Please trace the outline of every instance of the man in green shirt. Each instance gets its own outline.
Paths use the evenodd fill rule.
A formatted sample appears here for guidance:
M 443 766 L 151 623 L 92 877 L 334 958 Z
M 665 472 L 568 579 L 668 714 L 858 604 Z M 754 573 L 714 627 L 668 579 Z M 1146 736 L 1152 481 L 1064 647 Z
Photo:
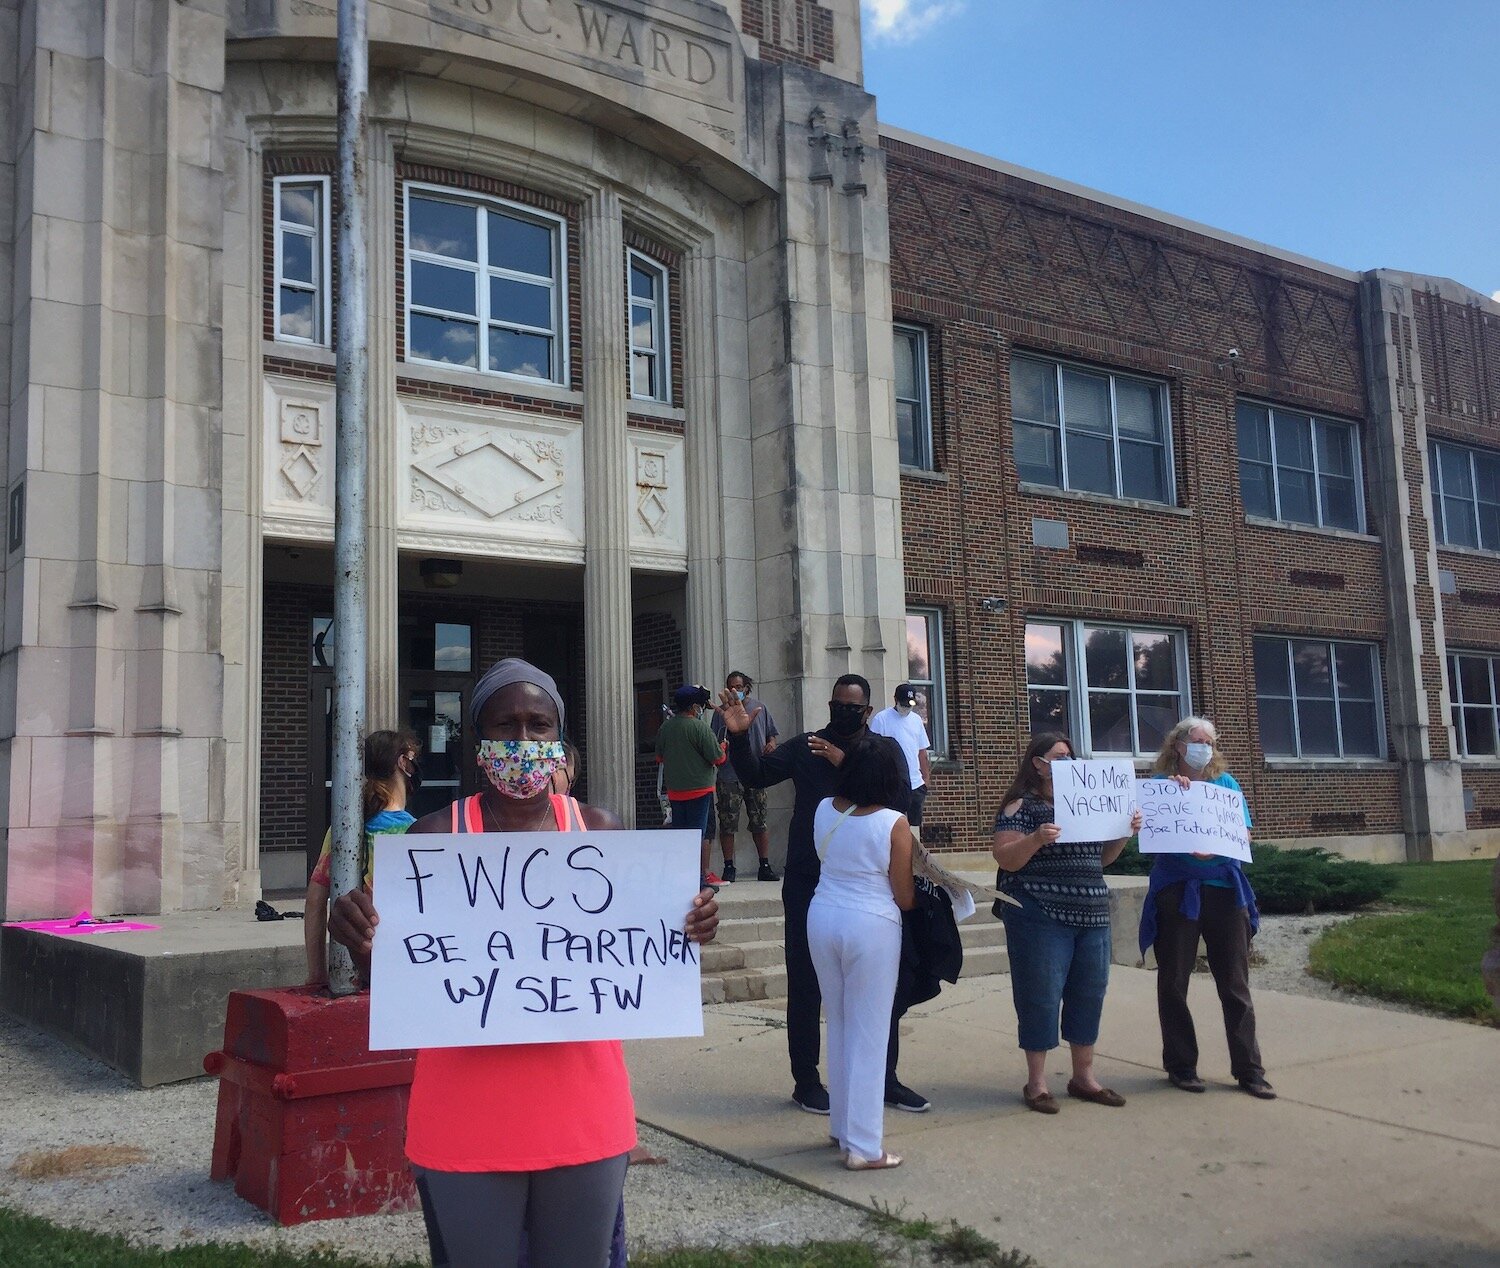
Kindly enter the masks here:
M 707 884 L 721 884 L 720 878 L 707 871 L 709 846 L 704 834 L 715 788 L 715 771 L 725 760 L 724 750 L 702 715 L 712 696 L 705 687 L 685 683 L 673 693 L 673 716 L 664 721 L 656 737 L 655 748 L 657 759 L 663 769 L 663 782 L 671 809 L 671 828 L 694 828 L 702 841 L 700 870 Z

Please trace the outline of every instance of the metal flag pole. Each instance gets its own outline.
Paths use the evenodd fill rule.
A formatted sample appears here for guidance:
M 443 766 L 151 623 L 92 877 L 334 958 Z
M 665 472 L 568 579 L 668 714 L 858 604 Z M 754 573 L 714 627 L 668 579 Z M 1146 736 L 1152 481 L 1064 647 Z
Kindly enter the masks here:
M 331 893 L 341 895 L 362 884 L 361 861 L 364 830 L 360 793 L 368 659 L 366 561 L 368 348 L 367 200 L 368 61 L 367 0 L 339 0 L 337 69 L 338 91 L 338 180 L 336 326 L 336 440 L 334 582 L 335 673 L 333 691 Z M 336 943 L 329 947 L 329 984 L 334 996 L 352 995 L 358 987 L 349 951 Z

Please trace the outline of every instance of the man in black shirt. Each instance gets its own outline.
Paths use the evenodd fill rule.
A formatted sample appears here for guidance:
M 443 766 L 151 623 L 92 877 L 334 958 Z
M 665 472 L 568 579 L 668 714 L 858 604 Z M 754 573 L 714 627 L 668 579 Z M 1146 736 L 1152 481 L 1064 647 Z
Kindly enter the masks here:
M 790 779 L 794 783 L 795 799 L 783 876 L 784 937 L 787 974 L 787 1038 L 794 1088 L 792 1101 L 809 1113 L 829 1114 L 829 1095 L 819 1076 L 821 993 L 807 939 L 808 909 L 819 880 L 820 865 L 813 836 L 814 814 L 820 802 L 834 794 L 837 772 L 847 750 L 866 737 L 900 748 L 896 741 L 869 733 L 871 688 L 861 675 L 846 674 L 836 680 L 829 705 L 830 725 L 818 731 L 798 735 L 767 754 L 756 752 L 748 737 L 751 717 L 729 692 L 721 693 L 720 712 L 729 746 L 729 759 L 745 785 L 763 789 Z M 900 1084 L 896 1074 L 899 1012 L 892 1019 L 887 1068 L 886 1104 L 918 1113 L 931 1107 L 925 1098 Z

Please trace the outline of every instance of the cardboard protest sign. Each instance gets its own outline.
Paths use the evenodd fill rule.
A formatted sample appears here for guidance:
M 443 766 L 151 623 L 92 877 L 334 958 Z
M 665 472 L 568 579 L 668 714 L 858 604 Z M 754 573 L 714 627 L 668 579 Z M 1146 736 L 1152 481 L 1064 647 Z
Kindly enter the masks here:
M 1251 861 L 1249 834 L 1245 821 L 1244 795 L 1232 789 L 1201 781 L 1191 782 L 1185 790 L 1172 779 L 1152 778 L 1138 781 L 1138 798 L 1143 817 L 1138 841 L 1141 853 L 1194 853 L 1215 854 L 1247 862 Z
M 699 949 L 687 940 L 682 928 L 698 887 L 699 837 L 696 831 L 605 832 L 399 835 L 374 837 L 374 896 L 380 919 L 373 945 L 369 1047 L 376 1050 L 702 1035 Z
M 1135 808 L 1135 773 L 1132 761 L 1127 759 L 1060 760 L 1052 762 L 1054 820 L 1060 829 L 1059 842 L 1111 841 L 1130 835 L 1132 814 Z

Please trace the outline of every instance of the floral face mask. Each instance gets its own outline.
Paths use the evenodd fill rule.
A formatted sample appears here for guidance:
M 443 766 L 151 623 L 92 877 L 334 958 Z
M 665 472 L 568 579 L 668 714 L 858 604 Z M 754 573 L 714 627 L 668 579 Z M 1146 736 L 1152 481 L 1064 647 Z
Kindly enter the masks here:
M 555 771 L 566 767 L 566 752 L 562 741 L 482 740 L 479 744 L 477 758 L 479 768 L 497 791 L 504 796 L 516 799 L 528 799 L 549 788 Z

